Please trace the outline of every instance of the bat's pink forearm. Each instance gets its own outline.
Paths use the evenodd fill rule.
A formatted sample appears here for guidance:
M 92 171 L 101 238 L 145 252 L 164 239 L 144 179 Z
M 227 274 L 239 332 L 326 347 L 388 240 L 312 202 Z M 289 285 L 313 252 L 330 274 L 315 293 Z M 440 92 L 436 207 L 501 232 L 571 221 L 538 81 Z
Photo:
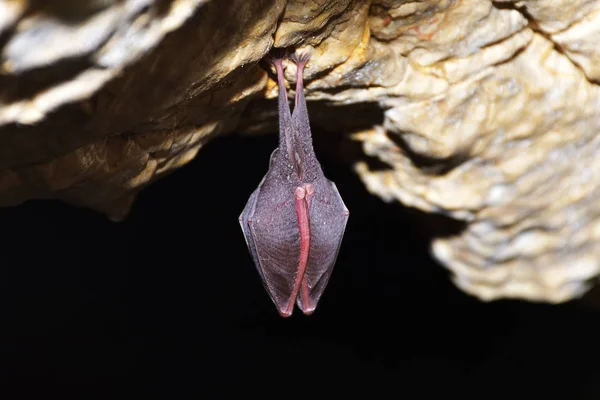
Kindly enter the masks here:
M 313 313 L 315 306 L 311 304 L 309 290 L 306 275 L 306 273 L 302 281 L 302 297 L 304 305 L 305 314 L 309 315 Z M 307 209 L 310 213 L 311 208 L 312 198 L 314 194 L 314 189 L 313 185 L 309 184 L 304 186 L 306 190 L 306 203 Z M 310 254 L 310 230 L 308 230 L 308 237 L 309 239 L 307 247 L 307 261 Z M 308 224 L 310 224 L 310 218 L 308 218 Z
M 312 198 L 312 185 L 307 185 L 303 187 L 297 187 L 295 191 L 295 197 L 296 211 L 300 236 L 300 255 L 298 263 L 298 268 L 292 291 L 284 314 L 291 315 L 301 284 L 306 285 L 305 273 L 310 250 L 310 223 L 309 219 L 308 194 L 307 186 L 310 186 L 310 193 Z M 307 292 L 307 288 L 303 287 L 303 299 L 306 303 L 308 299 L 304 292 Z

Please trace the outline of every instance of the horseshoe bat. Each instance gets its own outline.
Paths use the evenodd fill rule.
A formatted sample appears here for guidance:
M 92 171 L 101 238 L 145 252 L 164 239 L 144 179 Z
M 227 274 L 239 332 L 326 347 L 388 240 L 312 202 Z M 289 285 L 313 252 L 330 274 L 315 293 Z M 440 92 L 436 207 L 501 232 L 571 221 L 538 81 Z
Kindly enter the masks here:
M 278 100 L 279 122 L 279 145 L 272 153 L 268 171 L 249 199 L 239 218 L 240 224 L 249 250 L 264 286 L 282 317 L 288 317 L 292 314 L 295 303 L 306 316 L 312 314 L 328 282 L 335 264 L 349 214 L 334 183 L 326 178 L 314 152 L 303 84 L 303 70 L 310 57 L 308 53 L 295 54 L 291 57 L 297 67 L 295 102 L 293 114 L 290 110 L 284 78 L 281 52 L 273 52 L 269 59 L 276 68 L 279 91 Z

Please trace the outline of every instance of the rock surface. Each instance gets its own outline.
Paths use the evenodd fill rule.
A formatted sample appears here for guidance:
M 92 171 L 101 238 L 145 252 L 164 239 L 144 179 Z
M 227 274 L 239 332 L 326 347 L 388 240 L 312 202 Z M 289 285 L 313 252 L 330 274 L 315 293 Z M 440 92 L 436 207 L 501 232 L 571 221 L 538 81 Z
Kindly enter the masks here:
M 431 250 L 452 273 L 458 287 L 485 300 L 509 297 L 557 303 L 583 295 L 600 273 L 600 161 L 596 155 L 600 150 L 600 0 L 435 0 L 408 1 L 396 0 L 261 0 L 154 0 L 36 1 L 0 0 L 0 206 L 16 205 L 29 198 L 56 198 L 103 212 L 114 220 L 124 219 L 139 189 L 192 159 L 204 143 L 219 134 L 265 132 L 276 128 L 276 108 L 261 106 L 276 95 L 276 83 L 259 62 L 272 47 L 304 47 L 313 53 L 306 71 L 307 95 L 317 128 L 342 130 L 362 145 L 365 155 L 378 159 L 384 169 L 359 160 L 354 167 L 371 192 L 385 199 L 464 221 L 465 228 L 453 236 L 435 239 Z M 294 83 L 295 66 L 287 63 L 287 82 Z

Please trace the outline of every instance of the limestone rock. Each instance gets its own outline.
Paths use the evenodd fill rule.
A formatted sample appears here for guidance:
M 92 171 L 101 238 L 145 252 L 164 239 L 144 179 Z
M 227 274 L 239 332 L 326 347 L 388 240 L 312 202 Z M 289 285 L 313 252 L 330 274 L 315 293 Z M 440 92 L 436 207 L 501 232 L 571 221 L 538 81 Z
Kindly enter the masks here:
M 266 73 L 255 64 L 271 49 L 278 19 L 284 10 L 284 1 L 229 1 L 228 7 L 204 0 L 153 1 L 149 0 L 103 1 L 81 2 L 77 0 L 63 0 L 56 2 L 21 2 L 1 0 L 0 9 L 8 10 L 0 25 L 7 38 L 0 56 L 0 206 L 15 205 L 29 198 L 58 198 L 103 212 L 116 221 L 124 218 L 139 188 L 193 158 L 201 146 L 212 136 L 235 128 L 236 118 L 250 99 L 259 94 L 266 82 Z
M 454 236 L 435 239 L 431 250 L 452 273 L 457 286 L 485 300 L 508 297 L 559 303 L 583 294 L 600 273 L 600 207 L 596 199 L 600 192 L 600 91 L 600 0 L 419 0 L 255 0 L 152 0 L 36 1 L 0 0 L 0 206 L 15 205 L 29 198 L 57 198 L 103 212 L 116 221 L 125 217 L 139 189 L 192 159 L 206 141 L 219 134 L 267 132 L 276 129 L 276 110 L 268 99 L 276 98 L 276 83 L 259 62 L 273 46 L 304 48 L 313 54 L 305 73 L 308 102 L 316 129 L 340 129 L 362 144 L 365 154 L 384 163 L 386 168 L 371 168 L 366 161 L 357 162 L 354 167 L 370 191 L 382 198 L 465 221 L 465 229 Z M 295 64 L 286 62 L 286 79 L 295 83 Z
M 464 2 L 443 12 L 446 21 L 459 15 L 464 30 L 455 35 L 464 38 L 447 47 L 437 47 L 436 30 L 424 46 L 432 52 L 409 52 L 406 57 L 423 72 L 443 78 L 450 85 L 442 92 L 422 98 L 382 99 L 386 111 L 384 125 L 357 135 L 367 153 L 377 157 L 391 167 L 386 171 L 370 171 L 365 162 L 355 166 L 371 191 L 385 198 L 433 212 L 445 214 L 466 222 L 466 229 L 455 237 L 439 239 L 433 243 L 433 254 L 453 272 L 456 284 L 464 290 L 486 300 L 508 297 L 554 302 L 560 302 L 582 295 L 600 272 L 600 208 L 595 200 L 600 193 L 600 164 L 596 156 L 600 148 L 600 87 L 592 80 L 594 71 L 574 56 L 583 56 L 591 64 L 598 51 L 591 43 L 600 39 L 598 35 L 584 38 L 587 44 L 573 47 L 578 53 L 567 48 L 568 39 L 598 29 L 594 22 L 597 4 L 587 4 L 591 18 L 574 23 L 581 16 L 580 9 L 565 13 L 558 2 L 519 2 L 523 6 L 534 3 L 531 13 L 514 14 L 520 12 L 510 7 L 462 12 L 461 7 L 485 8 L 485 2 Z M 476 29 L 471 20 L 477 18 L 480 26 L 496 26 L 486 43 L 475 43 L 471 33 Z M 395 40 L 406 46 L 406 39 L 399 35 Z M 554 22 L 561 18 L 574 18 L 561 24 Z M 589 20 L 593 26 L 583 28 Z M 503 33 L 513 30 L 509 37 Z M 562 49 L 558 38 L 563 38 Z

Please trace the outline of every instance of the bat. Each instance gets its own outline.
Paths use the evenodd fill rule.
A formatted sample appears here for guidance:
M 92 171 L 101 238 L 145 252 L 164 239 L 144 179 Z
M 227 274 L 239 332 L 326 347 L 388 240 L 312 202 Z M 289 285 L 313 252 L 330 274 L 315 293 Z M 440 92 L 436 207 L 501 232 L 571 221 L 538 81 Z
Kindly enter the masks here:
M 274 51 L 269 58 L 275 67 L 278 81 L 279 143 L 271 155 L 268 171 L 249 199 L 239 218 L 240 224 L 250 253 L 266 290 L 282 318 L 291 316 L 295 303 L 306 316 L 313 313 L 330 277 L 336 261 L 349 214 L 335 184 L 326 178 L 314 152 L 303 83 L 303 70 L 310 57 L 309 53 L 296 53 L 291 57 L 297 67 L 295 102 L 293 114 L 290 110 L 283 72 L 283 53 Z

